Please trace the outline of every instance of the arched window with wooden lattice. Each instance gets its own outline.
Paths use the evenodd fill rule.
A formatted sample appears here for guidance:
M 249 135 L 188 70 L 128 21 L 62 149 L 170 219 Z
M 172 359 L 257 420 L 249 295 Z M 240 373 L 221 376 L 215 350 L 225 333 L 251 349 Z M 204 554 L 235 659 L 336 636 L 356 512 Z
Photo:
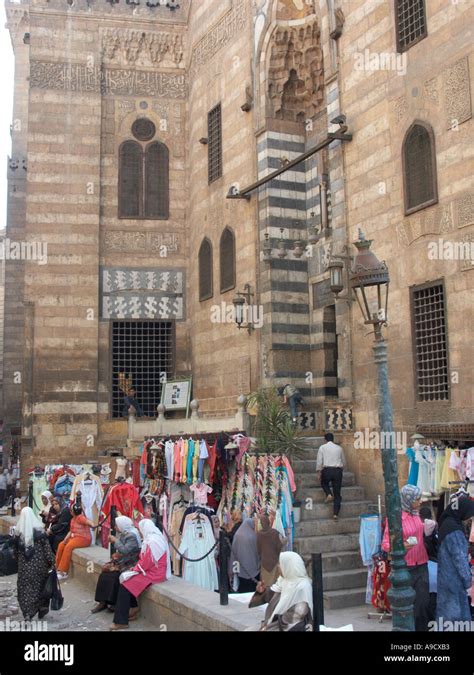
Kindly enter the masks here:
M 437 203 L 438 199 L 435 141 L 433 130 L 426 122 L 415 121 L 407 131 L 403 144 L 402 152 L 405 210 L 405 214 L 407 215 Z
M 129 140 L 122 143 L 119 150 L 118 212 L 119 218 L 138 219 L 158 219 L 165 220 L 169 219 L 169 151 L 166 145 L 158 141 L 154 141 L 147 144 L 144 142 L 152 139 L 156 131 L 155 125 L 149 120 L 142 118 L 135 121 L 132 127 L 132 133 L 138 141 Z
M 199 279 L 199 300 L 202 301 L 209 299 L 213 297 L 213 258 L 212 245 L 209 239 L 205 238 L 202 243 L 200 248 L 198 257 Z
M 169 152 L 167 146 L 159 142 L 155 142 L 148 145 L 145 152 L 145 217 L 152 219 L 169 219 Z
M 235 288 L 236 282 L 236 264 L 235 237 L 233 231 L 228 227 L 226 227 L 222 234 L 220 242 L 220 292 L 223 293 Z

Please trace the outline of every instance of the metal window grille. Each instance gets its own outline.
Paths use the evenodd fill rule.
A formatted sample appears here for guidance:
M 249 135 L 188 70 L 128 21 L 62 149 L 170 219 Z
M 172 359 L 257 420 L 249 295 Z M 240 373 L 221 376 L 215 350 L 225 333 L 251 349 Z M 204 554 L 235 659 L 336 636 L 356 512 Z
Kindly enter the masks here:
M 445 301 L 443 284 L 438 283 L 412 289 L 412 315 L 417 391 L 418 401 L 436 401 L 449 400 L 449 383 L 448 362 L 447 329 Z
M 220 288 L 221 294 L 234 288 L 236 283 L 235 246 L 235 239 L 234 235 L 230 229 L 226 228 L 222 235 L 220 245 Z
M 395 4 L 396 12 L 397 40 L 398 51 L 403 52 L 427 35 L 427 30 L 425 4 L 425 0 L 396 0 Z
M 212 272 L 213 268 L 212 249 L 211 243 L 206 238 L 202 243 L 199 252 L 199 297 L 200 301 L 207 300 L 213 296 L 213 276 Z
M 135 396 L 143 411 L 144 416 L 153 418 L 157 417 L 157 406 L 160 402 L 163 382 L 174 376 L 174 359 L 175 337 L 173 322 L 153 321 L 116 321 L 111 324 L 112 339 L 112 418 L 124 417 L 124 392 L 133 387 L 136 392 Z
M 437 193 L 434 149 L 429 131 L 420 124 L 415 124 L 406 137 L 404 147 L 404 172 L 406 211 L 410 211 L 419 207 L 425 206 L 435 202 Z
M 222 176 L 222 121 L 221 104 L 219 104 L 208 113 L 208 180 L 210 184 Z

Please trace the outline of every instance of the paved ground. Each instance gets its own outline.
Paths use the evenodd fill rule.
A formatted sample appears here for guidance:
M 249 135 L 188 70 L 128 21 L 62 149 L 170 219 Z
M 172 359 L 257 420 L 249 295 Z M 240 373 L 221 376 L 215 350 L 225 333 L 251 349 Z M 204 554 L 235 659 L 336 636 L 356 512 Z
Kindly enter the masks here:
M 61 583 L 62 589 L 65 600 L 63 609 L 58 612 L 50 612 L 44 620 L 48 622 L 43 628 L 49 631 L 107 631 L 112 623 L 113 615 L 106 611 L 92 616 L 90 612 L 95 603 L 89 591 L 77 581 L 68 580 Z M 325 611 L 325 625 L 331 628 L 339 628 L 352 623 L 355 631 L 391 631 L 391 621 L 380 623 L 378 619 L 367 619 L 367 613 L 372 609 L 366 606 L 340 610 Z M 22 621 L 22 616 L 19 610 L 16 595 L 16 574 L 9 577 L 0 578 L 0 631 L 7 617 L 12 621 Z M 153 631 L 157 632 L 161 629 L 140 617 L 136 622 L 130 624 L 130 631 Z M 258 624 L 260 617 L 258 615 L 256 623 Z

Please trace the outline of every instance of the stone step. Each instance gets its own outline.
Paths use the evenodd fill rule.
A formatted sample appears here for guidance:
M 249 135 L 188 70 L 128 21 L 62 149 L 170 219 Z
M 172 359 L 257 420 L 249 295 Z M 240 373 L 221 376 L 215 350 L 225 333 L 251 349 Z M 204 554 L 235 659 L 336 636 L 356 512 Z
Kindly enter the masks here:
M 359 606 L 365 604 L 366 594 L 366 586 L 358 588 L 323 592 L 324 604 L 325 609 L 342 609 L 350 607 Z
M 306 487 L 320 487 L 320 482 L 317 477 L 315 470 L 314 473 L 304 473 L 300 474 L 295 472 L 295 481 L 297 486 Z M 343 477 L 342 486 L 353 486 L 356 484 L 355 479 L 355 474 L 351 472 L 344 472 Z
M 301 486 L 297 488 L 296 494 L 296 498 L 302 502 L 302 508 L 301 506 L 302 513 L 305 508 L 305 500 L 310 499 L 314 501 L 312 502 L 319 503 L 324 502 L 326 496 L 321 487 L 313 487 Z M 365 499 L 365 489 L 359 486 L 350 486 L 346 487 L 343 487 L 341 492 L 342 502 L 361 501 Z
M 299 459 L 291 461 L 291 465 L 295 474 L 314 473 L 316 472 L 316 458 L 309 459 Z
M 301 522 L 304 522 L 319 519 L 327 519 L 332 517 L 333 513 L 333 503 L 307 503 L 312 508 L 305 508 L 304 503 L 301 510 Z M 370 501 L 344 501 L 343 499 L 340 513 L 340 517 L 343 518 L 357 517 L 366 512 L 370 504 Z
M 331 518 L 316 520 L 312 520 L 298 523 L 295 528 L 295 537 L 313 537 L 354 533 L 359 533 L 360 527 L 360 518 L 341 518 L 337 522 Z
M 359 569 L 340 570 L 327 573 L 323 573 L 323 590 L 325 593 L 330 591 L 359 589 L 367 583 L 367 568 L 357 568 Z
M 352 551 L 355 552 L 359 551 L 359 533 L 352 533 L 334 534 L 318 536 L 301 536 L 295 538 L 294 547 L 295 551 L 304 557 L 314 553 L 327 553 L 348 552 Z
M 335 553 L 323 553 L 322 557 L 323 569 L 323 574 L 338 571 L 358 569 L 361 567 L 361 559 L 359 551 L 343 551 Z M 305 555 L 303 558 L 310 577 L 312 574 L 311 568 L 312 562 L 311 555 Z
M 298 436 L 298 443 L 307 449 L 313 450 L 314 449 L 318 449 L 321 445 L 325 443 L 324 437 L 316 436 Z

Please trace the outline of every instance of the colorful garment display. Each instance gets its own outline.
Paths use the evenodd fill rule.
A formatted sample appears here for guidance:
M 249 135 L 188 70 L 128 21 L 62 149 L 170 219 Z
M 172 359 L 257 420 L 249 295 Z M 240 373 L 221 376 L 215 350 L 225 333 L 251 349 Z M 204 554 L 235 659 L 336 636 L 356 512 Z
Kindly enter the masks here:
M 374 563 L 372 584 L 373 588 L 372 600 L 372 604 L 379 612 L 390 612 L 391 610 L 390 604 L 388 598 L 388 592 L 391 587 L 391 583 L 389 579 L 391 568 L 389 561 L 385 559 L 382 555 L 376 555 L 373 559 Z
M 116 506 L 118 514 L 134 519 L 136 516 L 137 512 L 143 514 L 143 508 L 138 491 L 134 486 L 128 483 L 118 483 L 110 488 L 103 506 L 102 511 L 104 516 L 108 516 L 112 506 Z
M 207 554 L 215 543 L 215 538 L 213 529 L 208 519 L 198 513 L 187 515 L 181 543 L 179 549 L 180 553 L 188 558 L 196 560 Z M 218 577 L 215 552 L 213 552 L 197 562 L 190 562 L 184 559 L 183 566 L 183 579 L 192 584 L 213 591 L 218 589 Z

